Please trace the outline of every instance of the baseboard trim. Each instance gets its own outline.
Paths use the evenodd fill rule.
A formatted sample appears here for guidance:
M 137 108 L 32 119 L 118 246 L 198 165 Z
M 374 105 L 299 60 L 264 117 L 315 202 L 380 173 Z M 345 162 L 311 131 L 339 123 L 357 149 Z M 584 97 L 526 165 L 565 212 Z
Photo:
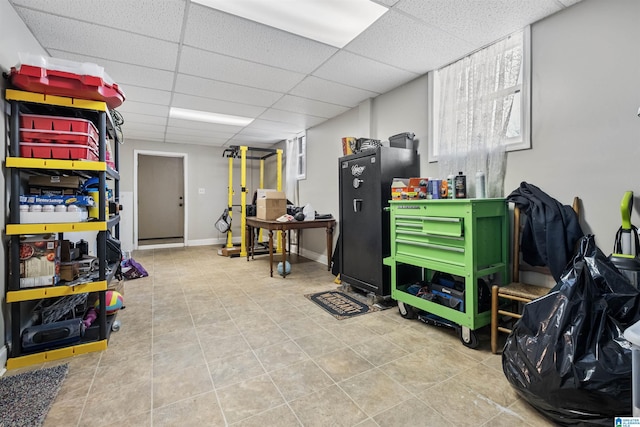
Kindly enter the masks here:
M 6 365 L 8 357 L 8 353 L 6 345 L 0 347 L 0 378 L 6 371 Z

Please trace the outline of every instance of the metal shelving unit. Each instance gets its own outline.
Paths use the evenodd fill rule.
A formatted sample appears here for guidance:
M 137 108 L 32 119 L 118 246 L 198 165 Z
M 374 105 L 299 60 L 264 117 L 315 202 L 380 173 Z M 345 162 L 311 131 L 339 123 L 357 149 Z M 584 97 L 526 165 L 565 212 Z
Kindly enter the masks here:
M 9 211 L 5 234 L 10 237 L 9 279 L 5 301 L 10 305 L 11 345 L 7 368 L 11 369 L 106 349 L 109 331 L 107 317 L 102 310 L 98 317 L 99 332 L 97 340 L 26 354 L 21 351 L 21 336 L 22 328 L 20 303 L 98 291 L 100 306 L 105 307 L 105 292 L 116 268 L 114 267 L 109 275 L 106 257 L 107 230 L 115 229 L 116 238 L 119 234 L 119 215 L 108 217 L 104 205 L 106 198 L 106 179 L 113 179 L 117 203 L 119 192 L 119 174 L 106 164 L 106 142 L 108 125 L 113 132 L 115 143 L 114 151 L 115 165 L 118 170 L 118 140 L 105 102 L 64 97 L 7 89 L 5 97 L 11 106 L 9 155 L 5 162 L 10 182 L 11 193 L 9 203 Z M 20 275 L 19 252 L 21 235 L 74 232 L 97 231 L 97 257 L 99 261 L 98 281 L 72 286 L 60 286 L 20 289 Z M 66 172 L 89 177 L 99 177 L 99 217 L 97 221 L 89 222 L 65 223 L 20 224 L 19 202 L 20 188 L 20 174 L 33 171 L 55 173 Z M 85 113 L 97 120 L 99 139 L 99 161 L 45 159 L 20 157 L 20 143 L 19 136 L 21 108 L 51 108 L 66 112 Z

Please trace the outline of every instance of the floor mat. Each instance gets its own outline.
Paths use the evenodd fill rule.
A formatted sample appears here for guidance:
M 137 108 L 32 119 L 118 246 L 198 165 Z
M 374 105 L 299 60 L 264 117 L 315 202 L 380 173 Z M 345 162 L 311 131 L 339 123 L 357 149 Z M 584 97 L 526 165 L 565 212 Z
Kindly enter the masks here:
M 313 294 L 304 295 L 309 299 L 340 320 L 380 310 L 380 308 L 375 306 L 371 306 L 363 302 L 359 301 L 353 297 L 342 292 L 334 291 L 326 291 Z
M 49 410 L 60 389 L 68 371 L 68 364 L 23 373 L 11 376 L 0 378 L 0 426 L 41 426 Z

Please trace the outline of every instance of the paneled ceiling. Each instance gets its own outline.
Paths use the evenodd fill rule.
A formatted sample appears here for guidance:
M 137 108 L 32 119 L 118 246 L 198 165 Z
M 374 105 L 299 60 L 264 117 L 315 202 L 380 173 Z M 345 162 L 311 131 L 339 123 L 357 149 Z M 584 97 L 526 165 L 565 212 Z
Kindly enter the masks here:
M 123 128 L 125 138 L 171 143 L 187 143 L 220 147 L 230 145 L 267 146 L 285 139 L 349 110 L 368 98 L 375 97 L 547 16 L 555 13 L 581 0 L 375 0 L 389 9 L 384 15 L 346 46 L 340 49 L 184 0 L 9 0 L 39 42 L 51 56 L 101 65 L 126 94 L 126 101 L 118 109 L 125 121 Z M 256 118 L 249 126 L 241 127 L 180 120 L 168 117 L 171 106 Z

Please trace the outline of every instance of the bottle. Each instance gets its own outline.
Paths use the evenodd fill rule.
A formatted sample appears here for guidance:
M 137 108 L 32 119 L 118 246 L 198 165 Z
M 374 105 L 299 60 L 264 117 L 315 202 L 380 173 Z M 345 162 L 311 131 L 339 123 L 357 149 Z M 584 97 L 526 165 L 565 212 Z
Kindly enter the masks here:
M 476 180 L 476 198 L 486 198 L 486 180 L 485 175 L 483 171 L 478 171 L 475 176 Z
M 462 199 L 466 198 L 466 177 L 461 170 L 458 175 L 454 177 L 454 181 L 455 197 L 457 199 Z
M 451 199 L 455 198 L 454 189 L 454 175 L 450 174 L 452 175 L 448 175 L 447 180 L 447 199 Z

